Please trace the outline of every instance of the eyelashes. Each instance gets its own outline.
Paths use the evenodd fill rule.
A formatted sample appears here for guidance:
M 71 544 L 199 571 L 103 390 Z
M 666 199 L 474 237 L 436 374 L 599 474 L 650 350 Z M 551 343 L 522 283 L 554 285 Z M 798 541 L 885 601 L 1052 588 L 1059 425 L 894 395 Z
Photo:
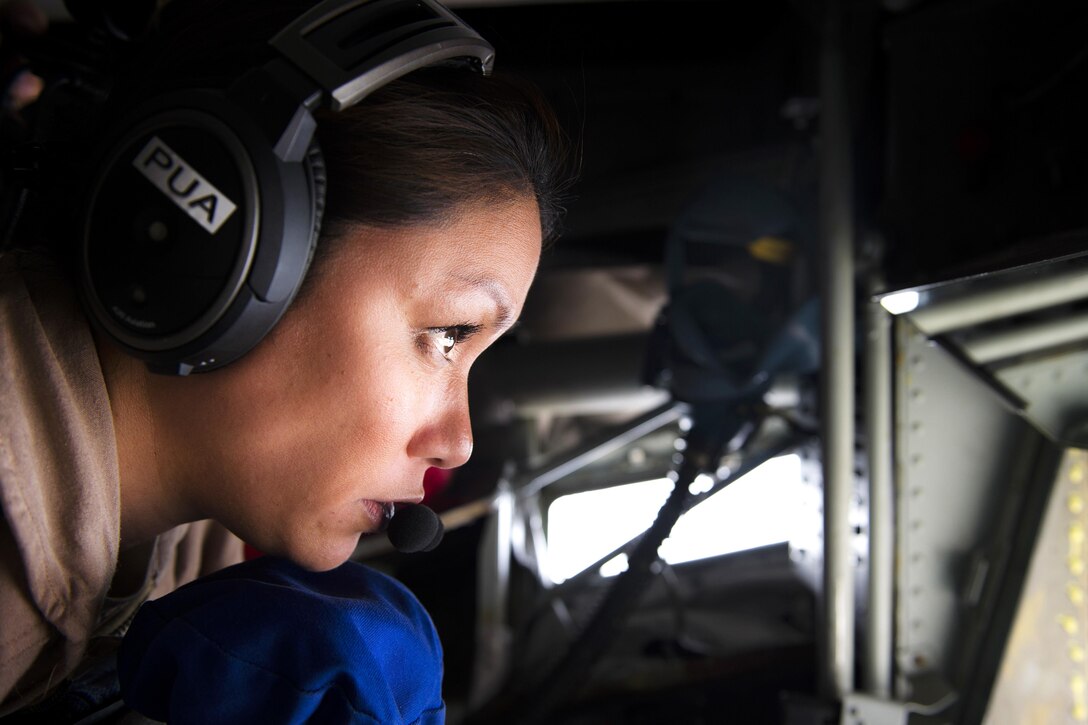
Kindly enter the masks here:
M 482 325 L 465 323 L 456 325 L 432 328 L 425 330 L 422 337 L 421 345 L 430 351 L 434 351 L 447 360 L 451 360 L 458 345 L 468 340 L 482 329 Z

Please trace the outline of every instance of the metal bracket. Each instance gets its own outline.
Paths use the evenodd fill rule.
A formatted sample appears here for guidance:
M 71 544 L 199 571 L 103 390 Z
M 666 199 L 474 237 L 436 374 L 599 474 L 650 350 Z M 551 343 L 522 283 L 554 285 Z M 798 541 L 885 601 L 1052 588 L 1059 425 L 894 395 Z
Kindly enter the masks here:
M 914 684 L 918 685 L 915 694 L 926 694 L 927 703 L 890 701 L 862 693 L 850 693 L 844 697 L 841 713 L 840 725 L 907 725 L 911 715 L 937 715 L 950 707 L 957 699 L 957 694 L 944 683 L 934 678 L 923 676 Z

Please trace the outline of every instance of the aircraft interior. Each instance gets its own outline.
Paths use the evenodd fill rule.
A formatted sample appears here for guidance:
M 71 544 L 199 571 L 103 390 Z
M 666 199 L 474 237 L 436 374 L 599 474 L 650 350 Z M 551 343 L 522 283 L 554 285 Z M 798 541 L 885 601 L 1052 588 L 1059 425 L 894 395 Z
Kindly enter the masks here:
M 397 552 L 382 535 L 363 537 L 353 558 L 402 580 L 430 612 L 444 647 L 444 695 L 450 724 L 1024 725 L 1088 723 L 1088 93 L 1088 4 L 1080 0 L 586 0 L 450 0 L 447 6 L 495 47 L 495 70 L 530 78 L 560 113 L 577 170 L 559 235 L 546 249 L 520 319 L 473 367 L 469 388 L 475 449 L 466 466 L 428 474 L 426 500 L 446 527 L 441 546 L 423 553 Z

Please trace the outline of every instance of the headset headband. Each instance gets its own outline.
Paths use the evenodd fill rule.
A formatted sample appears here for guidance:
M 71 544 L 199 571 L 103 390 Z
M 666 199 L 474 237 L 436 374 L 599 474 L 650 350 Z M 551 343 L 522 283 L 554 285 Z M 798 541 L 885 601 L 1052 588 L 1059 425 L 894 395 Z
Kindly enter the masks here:
M 329 97 L 332 110 L 339 111 L 359 101 L 375 89 L 415 69 L 454 59 L 469 59 L 477 64 L 477 70 L 488 76 L 493 68 L 494 50 L 491 45 L 447 9 L 432 0 L 325 0 L 293 22 L 269 41 L 284 57 L 314 80 Z

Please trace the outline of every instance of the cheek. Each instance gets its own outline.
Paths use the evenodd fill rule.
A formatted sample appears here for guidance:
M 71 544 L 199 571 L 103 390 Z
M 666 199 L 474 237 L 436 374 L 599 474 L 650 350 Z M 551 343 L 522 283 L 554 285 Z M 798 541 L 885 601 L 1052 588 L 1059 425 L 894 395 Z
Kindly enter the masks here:
M 296 398 L 292 404 L 298 424 L 294 431 L 302 443 L 299 456 L 332 478 L 352 480 L 367 472 L 385 472 L 407 464 L 407 447 L 412 435 L 433 406 L 427 391 L 435 384 L 423 375 L 417 362 L 395 345 L 352 345 L 344 348 L 336 363 L 321 374 L 319 386 Z
M 367 429 L 368 436 L 380 440 L 396 437 L 396 432 L 404 426 L 412 409 L 418 406 L 419 381 L 410 359 L 406 359 L 405 351 L 394 345 L 359 345 L 348 351 L 335 371 L 331 371 L 323 398 L 345 418 L 358 420 L 360 428 Z

